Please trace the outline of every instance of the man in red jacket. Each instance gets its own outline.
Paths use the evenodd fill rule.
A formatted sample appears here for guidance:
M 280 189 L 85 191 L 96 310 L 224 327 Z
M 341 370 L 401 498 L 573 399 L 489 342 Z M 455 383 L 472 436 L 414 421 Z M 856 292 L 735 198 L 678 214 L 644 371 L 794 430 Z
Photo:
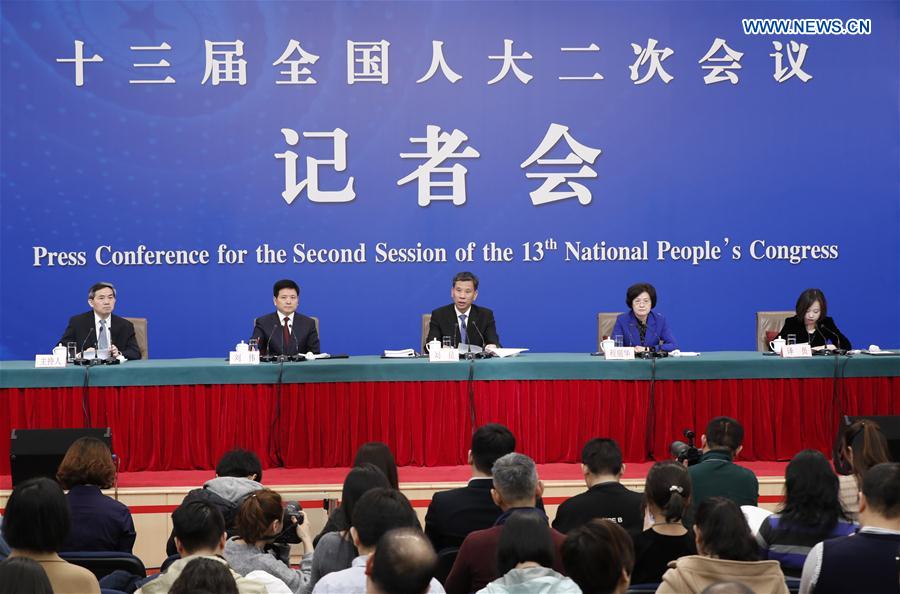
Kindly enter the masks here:
M 466 594 L 477 591 L 499 577 L 497 566 L 497 549 L 504 523 L 513 513 L 528 513 L 539 514 L 547 521 L 545 513 L 536 507 L 536 499 L 542 494 L 543 486 L 539 481 L 534 461 L 527 456 L 517 453 L 510 453 L 498 459 L 493 466 L 493 487 L 491 493 L 494 501 L 502 511 L 493 527 L 473 532 L 466 537 L 445 583 L 447 594 Z M 560 548 L 566 537 L 552 528 L 551 535 L 556 549 L 554 559 L 553 569 L 565 574 L 560 555 Z

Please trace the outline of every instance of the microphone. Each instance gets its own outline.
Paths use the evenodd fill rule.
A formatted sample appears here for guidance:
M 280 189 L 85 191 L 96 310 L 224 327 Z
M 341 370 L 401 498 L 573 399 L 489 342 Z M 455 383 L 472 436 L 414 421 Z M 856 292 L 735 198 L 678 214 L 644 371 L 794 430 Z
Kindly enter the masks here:
M 91 336 L 96 334 L 96 328 L 92 326 L 90 332 L 82 343 L 80 353 L 81 351 L 81 358 L 84 359 L 84 351 L 87 343 Z M 96 342 L 95 340 L 95 344 L 96 346 Z
M 271 361 L 269 348 L 272 338 L 275 334 L 278 328 L 279 328 L 279 324 L 275 323 L 273 326 L 272 331 L 270 332 L 266 343 L 265 356 L 267 360 Z
M 816 327 L 819 332 L 822 336 L 824 341 L 826 340 L 825 336 L 822 332 L 823 329 L 828 331 L 832 335 L 836 341 L 836 346 L 838 351 L 846 351 L 842 347 L 839 335 L 823 325 L 818 320 L 816 323 Z
M 470 321 L 473 327 L 478 333 L 481 338 L 482 342 L 482 348 L 486 347 L 486 341 L 484 336 L 480 330 L 472 317 L 470 315 Z M 484 359 L 493 355 L 485 350 L 482 351 Z

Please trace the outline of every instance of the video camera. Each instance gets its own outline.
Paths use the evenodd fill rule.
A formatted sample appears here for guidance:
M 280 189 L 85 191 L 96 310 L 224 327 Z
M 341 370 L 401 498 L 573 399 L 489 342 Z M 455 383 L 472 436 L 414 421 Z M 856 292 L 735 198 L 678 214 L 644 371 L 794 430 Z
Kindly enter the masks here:
M 686 428 L 683 432 L 683 436 L 687 439 L 687 443 L 680 441 L 674 441 L 670 446 L 670 453 L 678 462 L 683 464 L 686 460 L 689 467 L 700 462 L 701 453 L 699 449 L 695 447 L 695 431 Z

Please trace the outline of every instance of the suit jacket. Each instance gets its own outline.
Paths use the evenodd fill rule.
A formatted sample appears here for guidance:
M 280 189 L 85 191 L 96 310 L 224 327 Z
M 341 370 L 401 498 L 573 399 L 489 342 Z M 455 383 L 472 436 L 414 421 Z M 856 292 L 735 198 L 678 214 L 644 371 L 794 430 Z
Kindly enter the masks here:
M 647 328 L 644 341 L 640 341 L 640 333 L 637 319 L 632 310 L 618 316 L 614 328 L 613 337 L 619 335 L 623 336 L 623 346 L 638 346 L 655 347 L 660 346 L 660 340 L 662 341 L 661 350 L 668 352 L 679 348 L 670 330 L 664 317 L 654 311 L 650 312 L 647 318 Z
M 447 594 L 466 594 L 479 591 L 492 581 L 500 577 L 497 565 L 497 549 L 504 526 L 498 524 L 490 528 L 471 533 L 462 544 L 453 566 L 444 584 Z M 555 551 L 553 569 L 562 574 L 566 573 L 561 559 L 560 550 L 566 536 L 551 528 L 550 532 Z M 544 513 L 534 508 L 520 508 L 511 510 L 501 516 L 497 522 L 501 522 L 511 513 Z
M 469 344 L 477 345 L 482 347 L 486 344 L 493 344 L 497 346 L 501 346 L 492 310 L 472 304 L 467 319 L 466 328 Z M 433 310 L 428 333 L 426 343 L 434 339 L 441 340 L 443 336 L 452 336 L 452 345 L 458 345 L 461 341 L 459 324 L 454 303 L 446 306 Z
M 587 523 L 596 518 L 604 518 L 616 523 L 626 530 L 634 540 L 641 532 L 643 527 L 642 494 L 629 490 L 619 482 L 606 482 L 595 485 L 586 491 L 568 499 L 559 506 L 552 527 L 564 534 Z
M 58 342 L 65 346 L 67 342 L 76 342 L 78 350 L 96 347 L 98 340 L 94 322 L 94 310 L 71 317 L 63 335 Z M 141 353 L 136 338 L 133 324 L 130 321 L 111 313 L 109 327 L 111 343 L 117 347 L 122 355 L 128 360 L 141 359 Z
M 258 339 L 260 352 L 263 355 L 290 355 L 311 352 L 318 354 L 320 350 L 319 338 L 314 321 L 309 317 L 294 311 L 292 330 L 292 339 L 285 349 L 283 344 L 282 317 L 277 311 L 269 314 L 256 318 L 251 339 Z
M 492 481 L 490 477 L 470 479 L 468 486 L 435 493 L 428 508 L 425 519 L 425 533 L 431 541 L 436 551 L 454 547 L 459 547 L 470 533 L 492 527 L 502 512 L 494 503 L 491 496 Z
M 60 551 L 120 551 L 126 553 L 132 553 L 136 535 L 134 524 L 129 508 L 123 504 L 103 494 L 99 487 L 91 485 L 73 485 L 66 497 L 71 511 L 72 527 L 67 538 L 60 547 Z
M 813 334 L 809 334 L 806 328 L 804 320 L 795 315 L 786 319 L 779 336 L 786 340 L 788 334 L 795 334 L 797 343 L 810 343 L 810 347 L 825 346 L 828 341 L 841 349 L 850 350 L 852 345 L 848 338 L 839 331 L 831 317 L 825 317 L 819 320 L 817 329 Z

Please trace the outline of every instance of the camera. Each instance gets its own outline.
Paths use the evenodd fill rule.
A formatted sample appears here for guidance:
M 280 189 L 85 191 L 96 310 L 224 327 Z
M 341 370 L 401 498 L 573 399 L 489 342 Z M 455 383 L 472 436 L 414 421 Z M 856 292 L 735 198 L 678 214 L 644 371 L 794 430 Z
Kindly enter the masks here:
M 683 435 L 687 442 L 679 441 L 674 441 L 670 446 L 670 453 L 678 462 L 683 464 L 686 461 L 689 467 L 700 462 L 701 453 L 699 449 L 695 447 L 695 432 L 690 429 L 684 429 Z
M 297 533 L 296 527 L 302 524 L 305 520 L 301 504 L 297 501 L 288 501 L 284 508 L 282 522 L 283 527 L 281 532 L 275 539 L 275 543 L 297 544 L 301 542 L 300 538 Z M 292 521 L 296 518 L 296 522 Z

